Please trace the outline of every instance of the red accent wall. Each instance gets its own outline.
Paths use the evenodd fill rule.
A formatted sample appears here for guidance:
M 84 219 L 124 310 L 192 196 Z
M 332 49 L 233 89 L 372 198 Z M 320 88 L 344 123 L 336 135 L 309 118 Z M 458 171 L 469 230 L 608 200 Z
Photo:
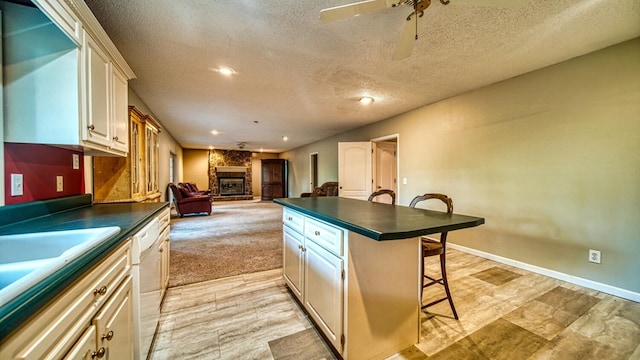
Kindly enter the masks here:
M 47 145 L 33 144 L 4 143 L 5 156 L 5 201 L 6 205 L 84 194 L 84 175 L 83 152 L 75 151 Z M 11 174 L 23 174 L 23 196 L 11 196 Z M 56 192 L 56 176 L 63 176 L 63 192 Z M 73 154 L 79 154 L 79 169 L 73 169 Z

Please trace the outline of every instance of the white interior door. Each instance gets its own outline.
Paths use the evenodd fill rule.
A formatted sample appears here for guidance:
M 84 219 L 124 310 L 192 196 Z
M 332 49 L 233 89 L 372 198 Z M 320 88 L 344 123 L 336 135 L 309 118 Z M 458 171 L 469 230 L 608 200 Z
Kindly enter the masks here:
M 372 161 L 372 142 L 338 142 L 338 168 L 339 196 L 356 199 L 367 200 L 372 191 L 373 184 Z
M 375 150 L 375 191 L 383 189 L 388 189 L 393 190 L 397 195 L 397 161 L 396 142 L 374 142 Z M 388 196 L 380 196 L 375 199 L 375 201 L 387 203 L 391 203 L 391 198 Z

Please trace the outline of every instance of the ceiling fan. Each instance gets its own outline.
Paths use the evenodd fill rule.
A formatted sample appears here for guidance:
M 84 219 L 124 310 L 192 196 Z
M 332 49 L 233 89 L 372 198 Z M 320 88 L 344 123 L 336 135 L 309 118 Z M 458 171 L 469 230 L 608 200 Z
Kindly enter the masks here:
M 321 21 L 325 23 L 360 15 L 366 13 L 393 7 L 398 7 L 402 5 L 412 6 L 413 10 L 406 18 L 406 22 L 399 41 L 393 55 L 392 60 L 399 60 L 410 56 L 415 42 L 418 38 L 417 25 L 418 18 L 423 17 L 425 10 L 431 5 L 431 0 L 367 0 L 358 2 L 334 7 L 321 10 L 320 15 Z M 457 5 L 487 6 L 494 7 L 510 8 L 524 6 L 531 0 L 439 0 L 442 5 L 447 5 L 452 2 Z

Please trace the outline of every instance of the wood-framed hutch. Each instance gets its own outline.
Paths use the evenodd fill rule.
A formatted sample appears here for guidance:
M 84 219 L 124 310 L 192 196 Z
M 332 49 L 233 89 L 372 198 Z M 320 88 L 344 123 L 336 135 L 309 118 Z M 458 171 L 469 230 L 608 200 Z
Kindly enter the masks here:
M 159 187 L 159 135 L 161 128 L 158 122 L 151 116 L 143 113 L 134 106 L 129 106 L 129 152 L 127 157 L 107 157 L 97 156 L 93 158 L 94 203 L 127 202 L 156 202 L 160 200 L 161 194 Z

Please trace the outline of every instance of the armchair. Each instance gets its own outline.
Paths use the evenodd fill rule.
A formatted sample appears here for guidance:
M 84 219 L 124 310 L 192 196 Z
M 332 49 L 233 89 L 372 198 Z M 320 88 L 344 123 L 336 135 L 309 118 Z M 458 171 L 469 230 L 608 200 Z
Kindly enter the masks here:
M 183 186 L 177 186 L 171 182 L 168 186 L 171 190 L 174 197 L 174 201 L 178 215 L 182 218 L 185 214 L 200 213 L 205 213 L 210 216 L 212 209 L 212 201 L 210 195 L 195 195 L 190 192 Z
M 188 182 L 184 183 L 179 183 L 178 186 L 182 186 L 188 190 L 192 195 L 211 195 L 211 190 L 199 190 L 195 182 Z
M 338 196 L 338 182 L 326 182 L 319 187 L 317 187 L 311 192 L 302 193 L 300 196 L 302 197 L 306 197 L 329 196 Z

